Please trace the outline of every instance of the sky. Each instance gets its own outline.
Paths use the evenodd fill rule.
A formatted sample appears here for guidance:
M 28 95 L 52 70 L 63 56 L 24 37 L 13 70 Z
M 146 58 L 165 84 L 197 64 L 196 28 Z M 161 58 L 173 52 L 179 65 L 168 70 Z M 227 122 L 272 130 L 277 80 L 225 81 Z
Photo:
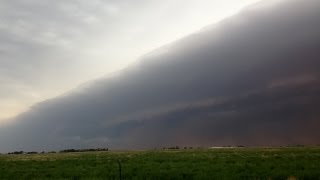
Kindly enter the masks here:
M 30 109 L 10 119 L 10 123 L 4 123 L 0 128 L 0 152 L 17 151 L 44 151 L 79 148 L 142 149 L 177 146 L 269 146 L 304 145 L 319 145 L 320 135 L 319 127 L 320 87 L 320 49 L 320 2 L 316 0 L 269 0 L 256 3 L 244 8 L 238 13 L 218 22 L 212 22 L 180 38 L 171 40 L 141 55 L 137 55 L 137 59 L 119 71 L 86 81 L 57 96 L 46 99 L 32 105 Z M 79 70 L 78 79 L 85 74 L 84 70 L 69 61 L 61 67 L 60 60 L 50 60 L 37 64 L 38 54 L 33 51 L 37 46 L 25 45 L 21 49 L 23 53 L 32 53 L 35 58 L 28 63 L 34 63 L 38 66 L 28 66 L 34 77 L 43 79 L 43 87 L 56 84 L 45 73 L 52 72 L 60 86 L 70 78 L 63 73 L 67 69 L 66 75 L 74 74 Z M 51 46 L 40 50 L 52 59 L 69 53 L 58 53 L 59 48 L 72 46 L 63 40 L 55 52 L 48 53 L 56 49 Z M 150 28 L 160 32 L 173 26 L 164 24 L 152 16 L 142 16 L 152 20 Z M 19 77 L 28 83 L 35 79 L 13 70 L 13 77 Z M 142 35 L 132 42 L 137 47 L 148 34 Z M 80 53 L 87 52 L 80 48 L 77 52 L 80 59 L 87 57 Z M 27 68 L 17 63 L 7 63 L 13 67 Z M 4 97 L 8 97 L 15 90 L 8 90 Z M 142 3 L 135 4 L 136 8 L 147 5 Z M 121 51 L 126 52 L 125 46 L 119 45 Z M 85 69 L 91 69 L 90 65 L 84 63 Z M 174 19 L 178 17 L 173 14 L 163 19 L 170 17 Z M 33 88 L 37 84 L 25 83 Z M 116 47 L 120 40 L 112 46 Z M 165 39 L 158 35 L 159 40 Z M 37 72 L 31 67 L 37 67 Z M 22 91 L 31 93 L 35 91 Z M 159 6 L 153 10 L 159 10 Z
M 29 110 L 32 105 L 45 100 L 56 97 L 69 91 L 86 82 L 102 76 L 107 76 L 126 67 L 143 55 L 163 45 L 174 41 L 198 30 L 205 26 L 219 21 L 237 12 L 248 5 L 257 2 L 257 0 L 168 0 L 159 1 L 155 0 L 74 0 L 68 1 L 58 0 L 53 2 L 48 0 L 24 0 L 6 1 L 2 0 L 0 4 L 0 126 L 22 112 Z

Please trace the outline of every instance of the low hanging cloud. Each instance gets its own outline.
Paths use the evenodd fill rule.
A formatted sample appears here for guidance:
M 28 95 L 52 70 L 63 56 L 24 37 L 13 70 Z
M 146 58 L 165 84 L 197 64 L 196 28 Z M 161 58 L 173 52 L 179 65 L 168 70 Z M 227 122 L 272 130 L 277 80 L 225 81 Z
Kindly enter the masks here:
M 320 73 L 319 49 L 320 45 L 320 2 L 316 0 L 283 0 L 262 2 L 247 8 L 240 13 L 221 22 L 205 28 L 201 31 L 147 54 L 126 69 L 110 76 L 89 83 L 57 98 L 51 99 L 35 105 L 31 110 L 16 117 L 14 123 L 0 130 L 0 151 L 19 150 L 41 150 L 107 146 L 111 148 L 149 148 L 176 145 L 187 146 L 240 145 L 256 146 L 302 144 L 319 144 L 320 135 L 319 131 Z

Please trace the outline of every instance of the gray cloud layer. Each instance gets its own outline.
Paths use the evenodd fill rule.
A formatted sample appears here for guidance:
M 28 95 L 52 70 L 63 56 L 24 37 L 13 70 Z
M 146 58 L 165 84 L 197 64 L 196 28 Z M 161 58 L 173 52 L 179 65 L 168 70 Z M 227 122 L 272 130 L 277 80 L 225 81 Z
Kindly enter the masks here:
M 59 0 L 54 1 L 46 0 L 15 0 L 13 1 L 0 1 L 0 126 L 8 118 L 28 109 L 30 105 L 58 95 L 69 90 L 83 82 L 94 79 L 108 73 L 113 72 L 126 66 L 142 54 L 162 45 L 192 32 L 202 26 L 211 22 L 215 22 L 244 6 L 256 0 L 226 0 L 222 1 L 216 0 L 164 0 L 160 1 L 154 0 L 73 0 L 69 1 Z
M 70 93 L 38 104 L 29 111 L 16 118 L 14 124 L 0 131 L 0 151 L 21 150 L 61 149 L 71 147 L 108 146 L 112 148 L 140 148 L 159 147 L 171 145 L 276 145 L 299 144 L 318 144 L 320 137 L 318 129 L 320 90 L 319 78 L 320 72 L 319 52 L 320 42 L 320 2 L 316 0 L 290 0 L 292 1 L 264 2 L 248 8 L 238 15 L 206 28 L 202 31 L 147 54 L 128 68 L 112 76 L 100 79 L 85 85 Z

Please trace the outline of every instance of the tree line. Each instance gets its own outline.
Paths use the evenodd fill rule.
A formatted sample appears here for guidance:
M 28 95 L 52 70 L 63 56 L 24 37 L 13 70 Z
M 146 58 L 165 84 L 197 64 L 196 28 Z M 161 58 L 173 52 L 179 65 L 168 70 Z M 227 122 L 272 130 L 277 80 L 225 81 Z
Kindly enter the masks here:
M 92 152 L 103 151 L 107 151 L 110 149 L 106 148 L 92 148 L 88 149 L 68 149 L 57 151 L 59 152 L 54 151 L 44 152 L 46 151 L 39 152 L 33 151 L 29 152 L 19 151 L 10 152 L 7 154 L 11 155 L 10 154 L 16 155 L 21 154 L 36 154 L 53 153 L 62 153 L 79 152 Z

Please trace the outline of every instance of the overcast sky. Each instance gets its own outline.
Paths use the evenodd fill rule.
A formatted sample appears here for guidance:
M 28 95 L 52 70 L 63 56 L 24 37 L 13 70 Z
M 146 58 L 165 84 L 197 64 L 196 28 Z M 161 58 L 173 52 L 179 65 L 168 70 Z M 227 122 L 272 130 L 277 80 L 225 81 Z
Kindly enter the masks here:
M 142 55 L 152 50 L 196 31 L 207 25 L 217 22 L 237 12 L 244 7 L 258 0 L 143 0 L 72 0 L 68 1 L 58 0 L 54 1 L 44 0 L 18 0 L 10 1 L 0 0 L 0 122 L 8 121 L 12 117 L 27 109 L 35 103 L 58 96 L 76 87 L 82 83 L 95 78 L 107 75 L 112 72 L 122 69 Z
M 41 32 L 29 32 L 24 34 L 26 27 L 16 31 L 2 31 L 18 34 L 2 36 L 7 41 L 2 41 L 4 59 L 1 58 L 3 78 L 1 99 L 32 104 L 35 99 L 42 102 L 35 104 L 28 110 L 0 126 L 0 152 L 19 150 L 38 151 L 77 148 L 108 147 L 114 149 L 134 148 L 139 149 L 169 146 L 210 146 L 233 145 L 261 146 L 284 145 L 320 145 L 319 119 L 320 115 L 320 49 L 320 0 L 268 0 L 249 6 L 239 13 L 218 23 L 213 23 L 199 31 L 145 54 L 121 71 L 94 79 L 77 87 L 73 85 L 83 81 L 100 70 L 104 70 L 103 65 L 99 66 L 98 51 L 89 55 L 92 49 L 100 51 L 94 39 L 107 47 L 101 54 L 108 56 L 108 48 L 122 51 L 112 57 L 124 57 L 142 47 L 149 49 L 152 43 L 161 41 L 167 38 L 172 26 L 178 32 L 180 28 L 188 25 L 175 26 L 179 18 L 176 8 L 186 7 L 180 12 L 185 12 L 181 17 L 195 17 L 185 13 L 199 7 L 198 3 L 165 3 L 133 3 L 126 12 L 132 11 L 132 15 L 146 12 L 139 8 L 148 5 L 155 12 L 171 7 L 169 15 L 158 13 L 154 16 L 140 16 L 142 25 L 150 17 L 149 30 L 134 31 L 122 36 L 118 27 L 120 21 L 110 21 L 117 25 L 114 30 L 106 25 L 106 34 L 93 38 L 87 35 L 90 32 L 96 35 L 103 31 L 88 28 L 87 22 L 75 23 L 70 27 L 69 16 L 58 17 L 64 13 L 57 13 L 54 19 L 58 22 L 64 22 L 57 31 L 67 29 L 71 31 L 62 31 L 61 37 L 52 34 L 41 36 Z M 112 59 L 99 62 L 105 65 L 105 73 L 117 68 Z M 51 99 L 44 93 L 58 93 L 68 87 L 73 89 Z M 121 8 L 108 8 L 113 17 L 116 13 L 120 17 Z M 51 11 L 56 5 L 39 12 L 55 14 Z M 38 16 L 34 22 L 39 23 L 44 16 Z M 108 43 L 107 37 L 111 38 L 113 44 Z M 122 6 L 129 6 L 128 2 L 123 2 Z M 130 36 L 133 41 L 125 40 Z M 128 15 L 122 18 L 134 18 Z M 170 21 L 172 25 L 163 25 Z M 80 26 L 85 28 L 78 32 Z M 44 24 L 49 23 L 43 19 Z

